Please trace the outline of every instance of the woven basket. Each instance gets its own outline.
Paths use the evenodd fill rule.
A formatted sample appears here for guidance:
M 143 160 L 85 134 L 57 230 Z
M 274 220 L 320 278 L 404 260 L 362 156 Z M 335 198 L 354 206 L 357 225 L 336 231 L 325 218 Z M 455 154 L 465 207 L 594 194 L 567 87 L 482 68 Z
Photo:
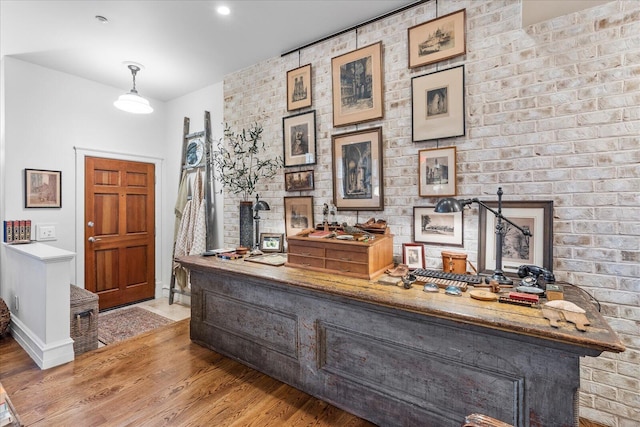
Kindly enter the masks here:
M 71 337 L 74 341 L 74 353 L 76 356 L 88 351 L 93 350 L 98 348 L 98 296 L 82 288 L 72 285 L 71 284 L 70 299 L 71 308 L 70 313 L 70 333 Z
M 2 337 L 9 332 L 10 320 L 10 311 L 3 299 L 0 298 L 0 337 Z

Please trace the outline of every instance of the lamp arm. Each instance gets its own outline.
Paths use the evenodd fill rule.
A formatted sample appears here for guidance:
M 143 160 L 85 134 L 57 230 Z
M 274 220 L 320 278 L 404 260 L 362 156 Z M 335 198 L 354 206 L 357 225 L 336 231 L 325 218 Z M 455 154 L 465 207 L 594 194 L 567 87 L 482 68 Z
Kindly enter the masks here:
M 531 236 L 531 232 L 528 230 L 524 229 L 507 218 L 505 217 L 500 213 L 487 205 L 481 201 L 475 198 L 470 200 L 472 201 L 470 202 L 474 202 L 479 204 L 492 213 L 498 218 L 500 218 L 511 225 L 518 229 L 523 235 L 527 236 Z

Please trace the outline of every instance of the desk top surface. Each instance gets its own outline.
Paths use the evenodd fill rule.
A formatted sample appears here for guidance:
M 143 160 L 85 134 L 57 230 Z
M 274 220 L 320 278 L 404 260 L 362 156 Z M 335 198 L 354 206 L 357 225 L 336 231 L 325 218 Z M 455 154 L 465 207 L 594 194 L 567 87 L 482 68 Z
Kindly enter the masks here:
M 272 266 L 239 260 L 226 260 L 213 257 L 190 256 L 177 259 L 182 265 L 193 270 L 208 272 L 222 271 L 234 275 L 247 276 L 259 279 L 265 279 L 294 287 L 318 291 L 328 294 L 398 310 L 406 311 L 508 332 L 515 333 L 584 348 L 586 355 L 596 355 L 603 351 L 622 352 L 626 348 L 591 301 L 587 293 L 575 286 L 564 283 L 564 297 L 585 310 L 590 324 L 585 332 L 578 331 L 572 323 L 561 322 L 559 328 L 550 327 L 548 320 L 544 318 L 540 309 L 496 302 L 489 302 L 472 299 L 467 291 L 461 296 L 448 296 L 441 290 L 437 293 L 428 293 L 423 291 L 423 286 L 415 285 L 409 290 L 399 286 L 377 284 L 375 280 L 366 280 L 284 266 Z

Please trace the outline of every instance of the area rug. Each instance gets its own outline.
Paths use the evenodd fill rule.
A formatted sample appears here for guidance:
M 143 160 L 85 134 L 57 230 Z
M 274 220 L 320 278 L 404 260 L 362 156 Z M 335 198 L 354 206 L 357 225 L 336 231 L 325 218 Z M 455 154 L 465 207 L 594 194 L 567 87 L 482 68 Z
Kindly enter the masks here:
M 173 320 L 139 307 L 129 307 L 98 314 L 98 340 L 106 345 L 121 341 L 154 329 L 174 322 Z

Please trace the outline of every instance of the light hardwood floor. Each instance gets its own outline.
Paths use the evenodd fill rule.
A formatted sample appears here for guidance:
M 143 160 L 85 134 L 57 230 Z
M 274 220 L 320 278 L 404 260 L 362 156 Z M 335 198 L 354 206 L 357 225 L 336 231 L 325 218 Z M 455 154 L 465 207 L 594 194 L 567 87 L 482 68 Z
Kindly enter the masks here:
M 0 339 L 0 381 L 7 391 L 25 426 L 304 426 L 338 426 L 361 427 L 374 425 L 190 341 L 189 336 L 189 308 L 178 304 L 168 305 L 166 300 L 154 300 L 140 304 L 150 310 L 180 321 L 123 342 L 111 345 L 83 354 L 70 363 L 43 371 L 39 369 L 22 348 L 11 338 Z M 597 424 L 581 419 L 580 427 L 601 427 Z

